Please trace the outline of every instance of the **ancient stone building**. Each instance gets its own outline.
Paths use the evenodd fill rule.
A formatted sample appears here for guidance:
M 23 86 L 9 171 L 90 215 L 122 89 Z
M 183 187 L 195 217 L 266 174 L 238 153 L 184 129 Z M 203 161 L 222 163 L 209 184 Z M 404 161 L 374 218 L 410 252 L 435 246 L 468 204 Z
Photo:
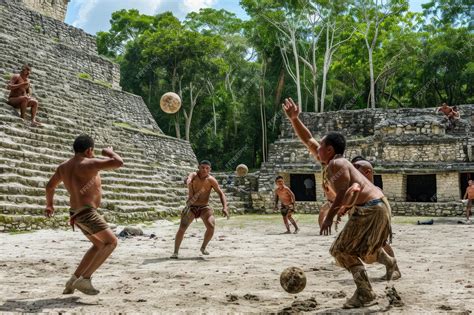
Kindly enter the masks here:
M 66 15 L 68 3 L 71 0 L 21 0 L 26 7 L 32 10 L 40 13 L 45 16 L 51 17 L 55 19 L 60 21 L 64 21 Z
M 453 130 L 448 130 L 443 113 L 436 114 L 434 109 L 362 110 L 331 112 L 322 114 L 304 113 L 300 116 L 317 140 L 328 131 L 339 131 L 347 137 L 348 143 L 345 157 L 349 159 L 361 154 L 374 163 L 376 175 L 375 183 L 382 188 L 391 202 L 394 214 L 405 215 L 427 215 L 432 216 L 461 215 L 463 210 L 461 200 L 466 188 L 468 179 L 474 179 L 473 149 L 474 145 L 474 126 L 473 115 L 474 105 L 460 105 L 461 119 Z M 319 166 L 296 137 L 288 121 L 284 118 L 280 138 L 270 146 L 269 161 L 263 164 L 258 176 L 258 192 L 252 193 L 253 207 L 271 209 L 273 183 L 275 176 L 282 175 L 295 193 L 301 210 L 308 212 L 316 212 L 324 199 L 321 187 L 321 172 Z M 307 194 L 303 183 L 308 177 L 316 183 L 313 193 Z
M 68 207 L 68 196 L 62 184 L 56 192 L 56 217 L 46 220 L 43 215 L 45 204 L 45 185 L 58 164 L 72 156 L 72 144 L 75 137 L 82 133 L 87 133 L 93 136 L 96 142 L 96 155 L 100 155 L 101 148 L 111 145 L 125 160 L 124 167 L 116 171 L 104 172 L 102 177 L 103 189 L 103 211 L 109 221 L 143 221 L 171 215 L 177 215 L 183 207 L 188 192 L 181 181 L 188 172 L 196 169 L 197 161 L 189 143 L 163 134 L 141 97 L 122 91 L 119 84 L 120 78 L 119 66 L 97 54 L 95 38 L 79 29 L 64 24 L 59 14 L 53 18 L 42 15 L 44 9 L 35 10 L 37 5 L 50 5 L 65 11 L 66 1 L 25 1 L 26 5 L 17 1 L 0 0 L 0 78 L 2 82 L 0 90 L 0 231 L 34 229 L 67 225 Z M 45 126 L 34 129 L 20 119 L 17 111 L 7 104 L 8 92 L 5 87 L 13 72 L 18 73 L 24 63 L 32 64 L 31 80 L 33 87 L 33 96 L 39 100 L 39 119 Z M 234 212 L 242 205 L 229 194 L 230 209 Z M 218 209 L 218 198 L 213 198 Z

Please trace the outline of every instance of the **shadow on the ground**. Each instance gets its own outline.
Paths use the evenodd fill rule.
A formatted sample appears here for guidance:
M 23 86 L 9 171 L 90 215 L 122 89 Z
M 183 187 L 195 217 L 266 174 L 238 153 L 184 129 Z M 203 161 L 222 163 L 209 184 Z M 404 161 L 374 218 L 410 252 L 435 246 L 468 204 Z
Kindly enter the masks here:
M 199 261 L 204 262 L 208 260 L 200 256 L 196 256 L 198 257 L 185 257 L 177 259 L 172 259 L 168 257 L 159 258 L 153 259 L 145 259 L 142 264 L 144 265 L 158 263 L 166 261 L 178 261 L 176 262 L 183 261 Z
M 96 305 L 98 304 L 94 303 L 87 303 L 79 301 L 81 297 L 68 297 L 66 298 L 56 298 L 42 299 L 32 300 L 12 299 L 8 300 L 2 305 L 0 305 L 0 311 L 17 312 L 25 313 L 28 312 L 43 312 L 44 309 L 71 308 L 79 306 Z

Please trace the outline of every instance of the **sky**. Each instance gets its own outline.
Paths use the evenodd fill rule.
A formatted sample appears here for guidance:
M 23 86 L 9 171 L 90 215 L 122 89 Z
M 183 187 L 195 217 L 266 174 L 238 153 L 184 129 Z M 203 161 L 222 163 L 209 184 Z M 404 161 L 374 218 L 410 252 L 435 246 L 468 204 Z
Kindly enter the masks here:
M 248 18 L 245 12 L 239 5 L 239 0 L 71 0 L 69 4 L 66 19 L 66 23 L 82 29 L 88 33 L 95 35 L 99 31 L 108 31 L 110 27 L 109 22 L 112 12 L 122 9 L 129 9 L 134 8 L 139 10 L 143 14 L 153 15 L 162 12 L 169 11 L 182 20 L 190 11 L 199 11 L 200 8 L 208 8 L 223 9 L 235 13 L 239 18 L 244 19 Z M 409 0 L 411 11 L 422 12 L 421 5 L 429 0 Z

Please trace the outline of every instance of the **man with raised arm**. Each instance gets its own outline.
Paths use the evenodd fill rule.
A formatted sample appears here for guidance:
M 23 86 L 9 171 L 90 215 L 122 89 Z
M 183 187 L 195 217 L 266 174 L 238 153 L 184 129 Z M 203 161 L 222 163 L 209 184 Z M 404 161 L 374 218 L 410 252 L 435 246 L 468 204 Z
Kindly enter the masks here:
M 102 155 L 106 157 L 105 159 L 94 158 L 94 140 L 87 135 L 81 135 L 75 139 L 73 146 L 75 154 L 72 158 L 60 164 L 46 186 L 46 207 L 45 214 L 48 218 L 54 215 L 54 209 L 53 202 L 55 189 L 62 181 L 70 195 L 70 223 L 73 229 L 76 225 L 91 242 L 92 246 L 85 254 L 76 270 L 66 284 L 63 294 L 72 294 L 76 289 L 88 295 L 95 295 L 99 293 L 92 285 L 91 276 L 104 262 L 114 250 L 117 244 L 117 239 L 103 218 L 96 212 L 100 205 L 102 192 L 99 171 L 117 169 L 123 165 L 123 159 L 110 147 L 102 150 Z
M 363 261 L 372 262 L 372 257 L 375 257 L 376 261 L 390 267 L 387 278 L 390 280 L 396 265 L 396 260 L 388 255 L 383 249 L 384 245 L 390 234 L 390 220 L 391 212 L 389 204 L 382 191 L 376 187 L 353 166 L 350 162 L 343 158 L 346 142 L 344 136 L 335 132 L 329 132 L 319 142 L 314 139 L 309 131 L 299 118 L 300 109 L 290 97 L 284 101 L 283 108 L 297 135 L 313 156 L 323 165 L 323 181 L 326 181 L 336 194 L 335 198 L 320 229 L 320 234 L 326 235 L 330 234 L 334 217 L 348 205 L 354 204 L 349 219 L 330 249 L 331 255 L 335 257 L 337 263 L 351 272 L 357 288 L 353 296 L 344 303 L 344 308 L 356 308 L 368 305 L 375 300 L 376 296 L 369 281 Z
M 188 187 L 188 197 L 185 208 L 181 215 L 180 225 L 175 238 L 174 252 L 170 258 L 177 259 L 180 246 L 184 237 L 185 232 L 194 219 L 200 217 L 206 227 L 206 231 L 204 235 L 204 239 L 200 250 L 203 255 L 210 255 L 206 248 L 214 233 L 215 225 L 215 220 L 212 209 L 209 205 L 209 199 L 211 191 L 215 190 L 218 194 L 223 207 L 223 215 L 229 218 L 226 198 L 217 181 L 214 177 L 210 175 L 211 167 L 211 163 L 207 160 L 201 161 L 197 172 L 190 173 L 188 177 L 185 181 Z

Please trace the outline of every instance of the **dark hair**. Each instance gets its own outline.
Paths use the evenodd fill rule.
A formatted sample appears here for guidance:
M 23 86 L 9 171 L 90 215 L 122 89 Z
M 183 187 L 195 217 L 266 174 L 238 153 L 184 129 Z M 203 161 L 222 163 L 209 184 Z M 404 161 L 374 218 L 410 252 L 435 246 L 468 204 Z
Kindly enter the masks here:
M 367 161 L 366 158 L 362 157 L 364 156 L 359 155 L 355 157 L 351 160 L 351 163 L 355 163 L 359 161 Z
M 324 141 L 326 145 L 330 145 L 334 148 L 335 154 L 343 154 L 345 150 L 346 145 L 346 141 L 344 136 L 342 134 L 335 132 L 331 132 L 327 134 L 326 134 L 324 138 Z
M 211 167 L 211 162 L 208 160 L 202 160 L 199 165 L 207 165 Z
M 453 106 L 452 108 L 453 110 L 457 110 L 458 109 L 457 106 Z
M 76 138 L 74 142 L 73 147 L 75 153 L 84 153 L 87 149 L 92 148 L 94 148 L 94 140 L 89 136 L 85 134 L 82 134 Z
M 280 179 L 284 180 L 283 179 L 283 177 L 282 176 L 278 176 L 275 178 L 275 182 L 279 180 Z
M 31 71 L 31 66 L 28 64 L 24 64 L 22 67 L 21 71 L 22 71 L 26 70 Z

